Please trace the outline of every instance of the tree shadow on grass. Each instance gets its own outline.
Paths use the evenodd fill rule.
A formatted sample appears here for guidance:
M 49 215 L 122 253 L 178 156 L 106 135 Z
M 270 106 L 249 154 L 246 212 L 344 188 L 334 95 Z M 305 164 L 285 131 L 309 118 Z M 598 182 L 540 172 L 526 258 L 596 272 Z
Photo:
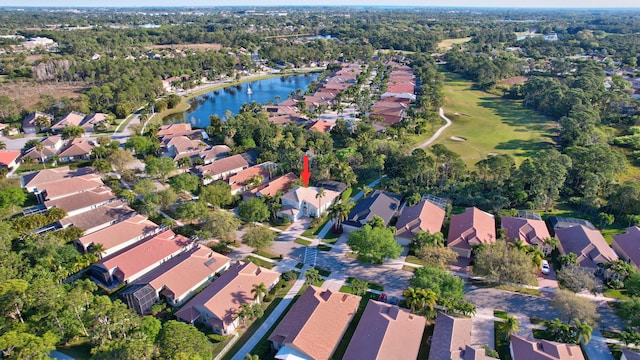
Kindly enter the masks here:
M 502 122 L 510 126 L 520 128 L 513 131 L 533 131 L 545 133 L 553 133 L 556 127 L 556 123 L 550 119 L 536 113 L 531 110 L 525 108 L 518 101 L 489 97 L 482 97 L 478 105 L 494 111 L 494 113 L 502 119 Z
M 526 139 L 511 139 L 511 140 L 504 142 L 498 144 L 494 149 L 501 150 L 505 150 L 518 151 L 511 155 L 522 157 L 531 157 L 536 155 L 540 150 L 549 149 L 553 147 L 553 144 L 549 142 L 532 139 L 524 140 Z

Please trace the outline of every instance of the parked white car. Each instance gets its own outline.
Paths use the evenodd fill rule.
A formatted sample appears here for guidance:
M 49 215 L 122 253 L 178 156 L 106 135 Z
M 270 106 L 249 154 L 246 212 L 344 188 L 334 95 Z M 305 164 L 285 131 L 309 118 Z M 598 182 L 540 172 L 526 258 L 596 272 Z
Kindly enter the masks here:
M 547 260 L 542 260 L 541 271 L 544 274 L 549 274 L 550 272 L 550 268 L 549 264 Z

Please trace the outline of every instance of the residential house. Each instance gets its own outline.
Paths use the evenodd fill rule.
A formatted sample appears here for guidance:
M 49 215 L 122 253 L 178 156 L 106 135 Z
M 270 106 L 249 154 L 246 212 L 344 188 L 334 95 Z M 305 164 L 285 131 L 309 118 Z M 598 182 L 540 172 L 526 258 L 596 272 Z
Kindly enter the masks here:
M 620 360 L 640 360 L 640 353 L 624 348 L 622 348 L 621 350 L 622 352 L 622 356 L 621 354 Z
M 513 243 L 517 240 L 521 240 L 524 244 L 541 249 L 545 255 L 549 254 L 551 252 L 552 248 L 546 244 L 546 240 L 551 238 L 545 222 L 540 219 L 533 219 L 518 217 L 503 216 L 501 219 L 501 228 L 504 229 L 506 236 L 506 241 Z
M 197 175 L 201 178 L 204 185 L 206 185 L 216 180 L 223 180 L 249 167 L 249 164 L 241 154 L 231 156 L 217 160 L 207 165 L 196 166 Z
M 579 266 L 589 270 L 601 270 L 603 265 L 608 262 L 617 260 L 618 256 L 608 244 L 600 232 L 589 228 L 583 225 L 572 226 L 574 227 L 556 229 L 556 236 L 559 241 L 559 250 L 562 255 L 573 253 L 577 255 Z
M 350 360 L 368 359 L 373 360 L 394 360 L 399 358 L 399 353 L 403 359 L 417 359 L 426 322 L 424 317 L 413 314 L 408 310 L 400 308 L 398 306 L 372 300 L 369 300 L 345 353 L 343 359 Z
M 149 239 L 135 244 L 116 253 L 102 259 L 90 267 L 89 271 L 91 279 L 100 286 L 109 289 L 117 288 L 120 284 L 133 282 L 134 281 L 163 263 L 194 246 L 194 241 L 181 235 L 177 235 L 169 229 L 157 234 Z
M 256 300 L 252 291 L 253 287 L 263 283 L 269 291 L 278 283 L 280 274 L 274 271 L 262 268 L 250 262 L 244 263 L 239 262 L 232 265 L 218 278 L 181 308 L 175 315 L 179 320 L 189 323 L 205 324 L 218 334 L 227 335 L 233 334 L 241 319 L 234 315 L 239 312 L 242 304 L 253 304 Z
M 59 152 L 60 149 L 64 146 L 64 142 L 61 136 L 55 135 L 57 136 L 50 136 L 42 140 L 42 150 L 38 151 L 35 146 L 27 150 L 23 156 L 23 158 L 30 158 L 36 161 L 40 162 L 47 161 Z
M 85 117 L 82 123 L 81 122 L 81 127 L 87 132 L 93 132 L 97 126 L 105 123 L 110 116 L 104 113 L 94 113 Z
M 172 137 L 175 136 L 182 136 L 189 133 L 193 132 L 191 125 L 188 123 L 178 123 L 174 124 L 171 124 L 160 126 L 158 130 L 157 136 L 162 139 L 166 136 Z
M 621 258 L 625 261 L 640 269 L 640 229 L 637 225 L 632 227 L 628 227 L 626 233 L 621 235 L 613 236 L 613 240 L 612 247 L 618 255 Z
M 309 286 L 292 307 L 271 334 L 269 338 L 274 349 L 278 351 L 275 359 L 303 359 L 326 360 L 331 358 L 341 339 L 357 311 L 361 298 L 362 297 L 313 286 Z
M 283 193 L 289 191 L 295 182 L 300 179 L 294 174 L 290 172 L 284 175 L 274 179 L 243 194 L 243 197 L 245 200 L 253 196 L 258 197 L 264 197 L 266 196 L 271 197 L 275 196 L 278 192 Z
M 277 170 L 277 165 L 272 162 L 266 162 L 261 164 L 250 167 L 233 175 L 228 178 L 228 182 L 231 187 L 231 192 L 233 195 L 240 194 L 246 191 L 257 187 L 264 184 L 270 180 L 271 174 Z
M 435 203 L 427 199 L 422 199 L 419 203 L 413 206 L 406 206 L 402 208 L 396 224 L 396 238 L 398 242 L 404 245 L 408 245 L 413 240 L 414 236 L 421 232 L 427 232 L 433 234 L 441 232 L 443 223 L 446 215 L 445 209 L 439 206 Z
M 471 343 L 472 319 L 452 316 L 440 312 L 437 316 L 434 331 L 431 340 L 431 346 L 429 354 L 429 360 L 442 360 L 461 359 L 465 360 L 478 359 L 494 359 L 489 357 L 484 353 L 484 349 L 475 347 Z
M 37 111 L 29 114 L 24 117 L 22 127 L 24 133 L 27 134 L 31 133 L 35 133 L 39 130 L 43 130 L 36 125 L 36 119 L 41 116 L 48 119 L 49 124 L 52 124 L 54 119 L 53 115 L 48 114 Z
M 359 229 L 370 221 L 376 216 L 382 218 L 384 225 L 388 226 L 394 216 L 396 216 L 400 206 L 401 196 L 399 195 L 379 190 L 378 189 L 356 204 L 349 214 L 347 220 L 342 223 L 345 231 L 351 231 Z
M 318 182 L 317 182 L 315 186 L 321 188 L 328 190 L 336 191 L 337 192 L 342 193 L 348 189 L 349 187 L 345 184 L 337 181 L 329 180 L 323 180 Z
M 202 159 L 205 165 L 211 164 L 213 161 L 221 159 L 227 157 L 231 151 L 229 147 L 225 145 L 216 145 L 206 149 L 200 151 L 198 156 Z
M 318 217 L 330 207 L 340 195 L 337 191 L 323 189 L 324 195 L 319 196 L 319 192 L 321 188 L 315 187 L 308 187 L 296 186 L 281 197 L 282 208 L 278 213 L 278 217 L 287 217 L 292 221 L 296 221 L 303 217 L 309 216 L 314 217 Z
M 552 216 L 548 220 L 551 228 L 555 232 L 557 229 L 575 227 L 573 226 L 582 225 L 590 229 L 595 230 L 595 226 L 589 221 L 584 219 Z
M 169 139 L 163 139 L 163 147 L 165 151 L 164 155 L 175 158 L 176 156 L 184 154 L 191 154 L 199 152 L 207 147 L 207 144 L 197 139 L 193 140 L 185 136 L 176 136 Z
M 87 235 L 85 235 L 74 241 L 76 248 L 82 253 L 88 252 L 94 246 L 100 244 L 103 250 L 99 255 L 102 257 L 106 257 L 162 231 L 163 229 L 143 215 L 138 214 Z
M 80 126 L 85 117 L 85 114 L 73 111 L 68 114 L 61 119 L 55 124 L 51 126 L 51 130 L 55 131 L 59 131 L 63 128 L 69 126 Z
M 328 132 L 332 130 L 335 125 L 335 122 L 321 120 L 317 120 L 305 128 L 309 131 Z
M 0 135 L 9 136 L 14 136 L 19 134 L 19 129 L 16 124 L 11 125 L 2 123 L 0 123 Z
M 29 192 L 38 192 L 38 188 L 42 187 L 45 184 L 67 178 L 85 175 L 93 172 L 93 169 L 89 167 L 84 167 L 71 170 L 68 166 L 66 166 L 56 168 L 46 169 L 22 175 L 21 178 L 21 186 Z
M 179 306 L 195 294 L 196 290 L 209 281 L 213 279 L 215 275 L 223 272 L 230 267 L 230 259 L 205 247 L 196 246 L 169 260 L 132 283 L 121 295 L 125 303 L 132 309 L 142 315 L 148 313 L 152 306 L 163 297 L 170 306 Z
M 509 348 L 512 360 L 584 360 L 585 358 L 579 345 L 554 342 L 545 340 L 529 339 L 516 335 L 512 335 Z
M 104 184 L 99 174 L 93 173 L 89 173 L 87 174 L 81 175 L 49 182 L 42 185 L 33 191 L 34 194 L 40 203 L 49 200 L 54 200 L 68 196 L 78 194 L 86 191 L 93 190 L 103 187 Z
M 88 235 L 102 229 L 135 215 L 135 211 L 127 205 L 127 202 L 122 200 L 115 200 L 92 210 L 73 216 L 68 216 L 58 221 L 62 228 L 64 228 L 72 225 L 84 230 L 83 235 Z
M 87 139 L 81 138 L 75 138 L 70 141 L 60 152 L 58 155 L 60 162 L 64 163 L 69 162 L 80 160 L 86 160 L 90 159 L 91 153 L 94 146 Z
M 47 209 L 54 207 L 64 210 L 67 214 L 67 216 L 73 216 L 96 208 L 109 202 L 116 200 L 116 198 L 109 187 L 104 186 L 52 200 L 45 200 L 44 204 Z
M 5 150 L 0 150 L 0 167 L 11 168 L 11 169 L 15 168 L 17 164 L 17 160 L 20 156 L 21 152 L 19 151 Z
M 447 246 L 458 253 L 459 256 L 470 258 L 472 249 L 474 245 L 487 244 L 495 243 L 496 237 L 495 221 L 494 216 L 477 208 L 473 207 L 465 209 L 464 213 L 451 216 Z

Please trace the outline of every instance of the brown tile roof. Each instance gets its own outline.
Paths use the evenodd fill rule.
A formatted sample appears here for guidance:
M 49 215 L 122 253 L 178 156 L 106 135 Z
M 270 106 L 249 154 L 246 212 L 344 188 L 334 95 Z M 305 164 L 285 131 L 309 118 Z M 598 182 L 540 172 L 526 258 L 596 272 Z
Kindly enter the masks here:
M 125 282 L 142 271 L 150 267 L 173 254 L 178 254 L 191 244 L 190 240 L 183 236 L 177 235 L 172 230 L 167 230 L 151 238 L 136 244 L 115 254 L 109 256 L 101 260 L 94 265 L 111 271 L 116 270 Z
M 624 234 L 613 236 L 613 248 L 617 250 L 622 250 L 623 254 L 622 255 L 627 259 L 629 259 L 632 264 L 637 267 L 640 267 L 640 228 L 636 226 L 627 228 L 626 234 Z
M 40 161 L 40 160 L 44 158 L 45 160 L 50 157 L 56 154 L 56 153 L 55 149 L 48 147 L 44 147 L 41 151 L 37 151 L 35 147 L 34 147 L 30 149 L 26 151 L 26 152 L 23 156 L 23 158 L 29 158 Z
M 25 116 L 25 117 L 22 124 L 23 128 L 36 127 L 35 124 L 35 119 L 38 117 L 43 116 L 49 119 L 50 122 L 53 122 L 54 117 L 52 115 L 36 111 Z
M 42 141 L 43 146 L 47 147 L 54 148 L 58 145 L 59 142 L 61 142 L 62 138 L 60 135 L 54 135 L 47 137 L 44 139 Z
M 471 250 L 472 245 L 495 243 L 496 239 L 495 224 L 495 219 L 492 215 L 474 207 L 466 209 L 464 213 L 451 216 L 448 238 L 448 246 L 452 247 Z
M 232 150 L 226 145 L 216 145 L 207 149 L 200 151 L 200 157 L 202 157 L 205 162 L 217 159 L 228 155 Z
M 469 318 L 461 318 L 448 315 L 442 313 L 438 313 L 435 328 L 432 337 L 429 355 L 429 360 L 443 360 L 460 359 L 462 354 L 466 347 L 471 342 L 472 320 Z
M 311 358 L 318 360 L 330 358 L 356 312 L 362 297 L 313 286 L 309 286 L 296 302 L 271 334 L 269 340 L 275 343 L 290 346 L 302 352 Z
M 72 195 L 44 202 L 44 204 L 47 208 L 54 207 L 62 209 L 68 213 L 93 205 L 97 205 L 108 201 L 111 199 L 115 199 L 115 196 L 108 187 L 104 186 L 77 194 Z
M 544 340 L 529 340 L 517 335 L 511 335 L 511 347 L 513 355 L 513 360 L 585 360 L 579 345 L 561 343 Z
M 234 321 L 235 315 L 243 303 L 252 304 L 254 301 L 254 296 L 251 292 L 253 286 L 263 283 L 268 287 L 278 279 L 280 274 L 274 271 L 259 267 L 252 263 L 248 262 L 246 263 L 235 263 L 216 280 L 181 308 L 175 315 L 179 319 L 192 323 L 201 315 L 201 311 L 205 309 L 215 316 L 216 320 L 212 325 L 224 329 Z
M 8 166 L 13 162 L 20 156 L 21 152 L 16 150 L 17 151 L 5 150 L 0 150 L 0 165 Z
M 328 121 L 318 120 L 312 124 L 308 126 L 307 125 L 307 130 L 312 131 L 314 130 L 320 132 L 330 132 L 331 130 L 335 125 L 335 124 L 336 123 Z
M 140 237 L 144 234 L 150 234 L 158 230 L 158 225 L 151 221 L 145 216 L 138 214 L 108 227 L 82 237 L 77 240 L 86 248 L 93 244 L 102 244 L 105 251 L 111 249 L 138 237 Z
M 205 247 L 196 246 L 167 261 L 157 268 L 138 279 L 133 284 L 149 284 L 157 291 L 163 289 L 171 291 L 176 299 L 181 298 L 196 286 L 206 280 L 213 274 L 220 272 L 229 265 L 230 259 Z
M 61 151 L 58 155 L 60 158 L 67 157 L 87 156 L 91 154 L 93 146 L 88 140 L 81 138 L 75 138 L 64 148 Z
M 597 269 L 598 265 L 611 261 L 617 260 L 618 256 L 608 244 L 602 235 L 599 231 L 590 229 L 582 225 L 572 227 L 559 229 L 556 230 L 556 236 L 559 241 L 559 249 L 562 254 L 575 253 L 578 257 L 579 266 Z
M 356 360 L 364 359 L 377 360 L 391 360 L 398 359 L 400 353 L 404 359 L 417 359 L 426 322 L 424 317 L 415 315 L 406 309 L 402 309 L 397 306 L 370 300 L 367 305 L 350 342 L 343 358 L 345 360 L 351 359 Z
M 231 186 L 231 191 L 235 190 L 240 189 L 248 185 L 248 183 L 253 177 L 257 176 L 261 177 L 262 181 L 268 181 L 271 173 L 263 164 L 259 164 L 248 168 L 241 171 L 236 174 L 229 177 L 228 182 Z
M 392 85 L 387 88 L 387 92 L 394 93 L 414 93 L 415 87 L 415 86 L 411 84 L 402 83 L 400 84 Z
M 135 211 L 127 205 L 126 201 L 120 200 L 116 200 L 89 211 L 60 220 L 61 225 L 65 227 L 71 225 L 73 225 L 81 229 L 89 229 L 115 221 L 121 218 L 125 218 L 133 215 Z M 86 231 L 84 235 L 88 235 Z
M 188 123 L 179 123 L 177 124 L 173 124 L 165 125 L 161 126 L 158 130 L 158 136 L 162 136 L 181 133 L 192 131 L 191 125 Z
M 70 126 L 77 126 L 82 122 L 86 115 L 78 112 L 71 112 L 65 116 L 59 121 L 55 124 L 51 126 L 51 129 L 62 129 L 63 127 Z
M 252 190 L 253 193 L 259 194 L 262 196 L 268 196 L 272 197 L 276 195 L 278 191 L 284 193 L 288 191 L 291 187 L 293 183 L 299 179 L 296 175 L 291 172 L 272 180 L 268 183 L 258 187 L 258 188 Z
M 93 173 L 93 169 L 89 167 L 80 168 L 72 170 L 67 166 L 42 170 L 23 175 L 21 179 L 24 188 L 38 187 L 50 182 L 57 181 L 63 179 L 86 174 Z
M 445 211 L 430 201 L 424 199 L 414 206 L 405 206 L 397 220 L 396 227 L 397 229 L 396 236 L 409 239 L 421 231 L 433 234 L 437 232 L 441 232 L 445 216 Z
M 544 221 L 531 219 L 503 216 L 501 219 L 501 227 L 505 230 L 508 242 L 513 242 L 517 239 L 519 239 L 530 245 L 542 245 L 546 239 L 551 237 Z
M 165 140 L 165 147 L 168 149 L 173 146 L 178 154 L 196 151 L 200 149 L 205 149 L 207 145 L 203 142 L 199 140 L 193 140 L 185 136 L 178 136 Z
M 68 178 L 66 178 L 56 181 L 47 183 L 38 188 L 40 192 L 46 191 L 46 199 L 49 200 L 98 188 L 105 185 L 99 175 L 94 173 Z
M 248 163 L 241 154 L 237 154 L 229 157 L 216 160 L 210 164 L 196 167 L 202 175 L 209 175 L 213 176 L 223 174 L 234 170 L 248 167 Z
M 103 123 L 109 116 L 108 114 L 102 113 L 94 113 L 85 117 L 85 118 L 82 124 L 82 127 L 86 128 L 90 128 L 96 125 Z

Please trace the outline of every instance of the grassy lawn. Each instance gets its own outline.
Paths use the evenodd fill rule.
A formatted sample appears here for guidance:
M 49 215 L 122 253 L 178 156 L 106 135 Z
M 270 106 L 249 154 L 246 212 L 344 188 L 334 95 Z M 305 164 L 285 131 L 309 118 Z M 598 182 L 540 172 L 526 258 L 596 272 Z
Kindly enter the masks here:
M 626 301 L 626 300 L 630 300 L 630 296 L 626 295 L 626 291 L 623 289 L 608 289 L 604 291 L 603 295 L 607 297 L 612 298 L 618 299 Z
M 411 266 L 405 265 L 403 265 L 402 269 L 403 271 L 407 271 L 413 273 L 416 271 L 416 268 Z
M 518 164 L 526 158 L 534 155 L 538 151 L 552 146 L 552 131 L 554 124 L 551 120 L 523 107 L 521 102 L 503 99 L 497 96 L 481 91 L 472 89 L 472 82 L 463 79 L 459 76 L 446 71 L 445 92 L 445 109 L 447 117 L 451 119 L 453 123 L 436 142 L 445 145 L 451 150 L 461 155 L 464 162 L 470 166 L 492 154 L 509 154 L 515 157 Z M 463 137 L 467 141 L 453 141 L 451 136 Z
M 341 235 L 342 234 L 338 234 L 331 231 L 329 231 L 321 241 L 329 244 L 333 244 L 337 242 Z
M 303 237 L 313 238 L 317 236 L 322 229 L 330 219 L 327 218 L 326 220 L 322 222 L 320 226 L 315 227 L 311 227 L 305 230 L 302 234 Z
M 461 38 L 445 39 L 439 42 L 437 48 L 443 50 L 448 50 L 452 48 L 454 44 L 460 44 L 465 43 L 471 40 L 471 37 L 464 37 L 466 38 Z
M 332 247 L 327 245 L 321 244 L 320 243 L 317 247 L 318 250 L 321 251 L 331 251 Z
M 368 288 L 371 289 L 380 291 L 384 291 L 384 287 L 376 283 L 370 282 L 368 282 Z M 347 277 L 346 281 L 347 283 L 351 283 L 355 278 L 351 277 Z M 361 278 L 360 280 L 362 280 Z
M 261 250 L 255 249 L 257 250 L 252 251 L 252 253 L 259 255 L 263 257 L 268 258 L 274 260 L 279 260 L 279 255 L 277 255 L 267 250 Z
M 408 255 L 405 260 L 406 262 L 419 265 L 425 265 L 423 261 L 415 256 L 413 255 Z
M 316 267 L 316 270 L 317 268 L 319 274 L 323 277 L 328 277 L 331 273 L 330 271 L 319 268 Z
M 507 285 L 500 285 L 495 288 L 502 290 L 516 292 L 524 294 L 537 296 L 541 296 L 541 291 L 537 289 L 532 289 L 523 287 Z
M 505 319 L 507 318 L 508 313 L 504 311 L 500 310 L 494 310 L 494 316 L 498 318 Z
M 348 345 L 354 333 L 358 323 L 362 315 L 367 304 L 370 299 L 377 300 L 379 295 L 368 292 L 362 296 L 358 309 L 341 340 L 337 348 L 332 357 L 334 359 L 341 359 L 346 351 Z
M 300 238 L 296 238 L 294 241 L 295 243 L 306 246 L 310 245 L 312 242 L 308 240 L 305 240 Z
M 266 269 L 271 269 L 276 266 L 275 265 L 275 264 L 269 262 L 252 256 L 248 256 L 245 260 L 249 261 L 261 267 L 268 268 Z

